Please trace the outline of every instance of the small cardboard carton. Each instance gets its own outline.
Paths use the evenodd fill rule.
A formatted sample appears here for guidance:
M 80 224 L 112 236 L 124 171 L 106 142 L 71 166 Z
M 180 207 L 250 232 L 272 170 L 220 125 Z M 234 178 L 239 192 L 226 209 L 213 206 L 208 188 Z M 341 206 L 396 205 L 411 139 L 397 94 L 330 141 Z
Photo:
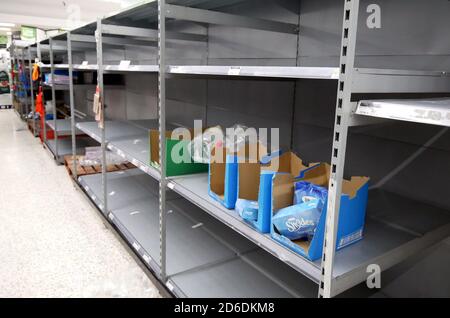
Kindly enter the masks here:
M 368 196 L 369 181 L 369 177 L 353 177 L 349 180 L 343 180 L 336 248 L 338 250 L 357 242 L 362 239 L 363 234 Z M 299 178 L 295 178 L 291 174 L 281 173 L 273 175 L 272 184 L 271 216 L 276 214 L 279 210 L 293 205 L 293 201 L 295 190 L 295 183 L 299 181 L 306 181 L 322 187 L 328 188 L 331 167 L 327 164 L 314 165 L 302 171 Z M 320 259 L 322 255 L 327 211 L 327 203 L 325 201 L 318 226 L 314 235 L 310 241 L 305 240 L 293 241 L 281 235 L 276 229 L 272 223 L 271 227 L 271 235 L 276 241 L 289 248 L 308 259 L 314 261 Z
M 212 159 L 209 165 L 209 195 L 228 209 L 234 209 L 237 201 L 238 185 L 238 172 L 240 163 L 253 162 L 257 163 L 259 159 L 267 154 L 266 148 L 260 144 L 247 144 L 236 151 L 225 148 L 227 147 L 215 148 L 212 151 Z
M 190 139 L 181 137 L 173 138 L 173 131 L 166 131 L 166 173 L 167 177 L 172 177 L 177 176 L 194 174 L 208 172 L 208 164 L 196 163 L 190 160 L 189 155 L 188 147 L 191 140 Z M 160 138 L 159 130 L 150 130 L 149 134 L 150 142 L 150 164 L 156 168 L 160 169 L 160 161 L 159 136 Z M 182 158 L 187 159 L 183 162 L 179 162 L 172 157 L 172 150 L 178 149 L 178 155 Z M 193 131 L 189 130 L 192 137 Z
M 270 233 L 271 215 L 272 182 L 273 176 L 277 173 L 285 173 L 295 177 L 299 176 L 301 171 L 306 169 L 308 166 L 304 165 L 301 159 L 295 154 L 291 152 L 282 153 L 276 152 L 266 156 L 258 163 L 239 163 L 238 192 L 238 199 L 250 200 L 258 202 L 258 211 L 256 220 L 247 220 L 245 221 L 262 233 Z

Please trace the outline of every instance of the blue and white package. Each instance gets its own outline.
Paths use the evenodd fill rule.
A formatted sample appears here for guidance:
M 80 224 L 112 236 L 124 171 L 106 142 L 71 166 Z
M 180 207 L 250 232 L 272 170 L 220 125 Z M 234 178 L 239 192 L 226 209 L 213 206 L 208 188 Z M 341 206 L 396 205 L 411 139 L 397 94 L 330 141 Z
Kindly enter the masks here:
M 297 240 L 307 238 L 312 238 L 319 222 L 323 206 L 323 202 L 318 199 L 312 199 L 310 201 L 285 208 L 278 211 L 273 218 L 273 224 L 280 234 L 291 240 Z
M 307 202 L 316 199 L 321 200 L 324 204 L 327 200 L 328 194 L 328 190 L 324 188 L 311 183 L 310 182 L 300 181 L 295 184 L 295 191 L 294 200 L 293 204 L 295 205 Z
M 256 221 L 258 218 L 258 214 L 259 206 L 257 201 L 253 201 L 241 199 L 238 199 L 236 203 L 235 208 L 236 212 L 245 220 L 250 221 Z

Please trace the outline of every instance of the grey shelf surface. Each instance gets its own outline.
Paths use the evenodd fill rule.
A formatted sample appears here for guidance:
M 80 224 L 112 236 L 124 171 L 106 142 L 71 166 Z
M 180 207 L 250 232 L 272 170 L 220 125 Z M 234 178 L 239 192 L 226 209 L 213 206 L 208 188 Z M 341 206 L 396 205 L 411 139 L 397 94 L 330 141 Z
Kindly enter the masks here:
M 178 66 L 172 65 L 174 66 L 168 66 L 167 72 L 171 74 L 183 74 L 202 75 L 225 76 L 261 77 L 280 78 L 312 79 L 326 79 L 339 80 L 339 68 L 327 67 L 284 67 L 262 66 L 219 66 L 203 65 L 193 66 L 195 65 Z
M 170 191 L 168 196 L 167 209 L 167 266 L 169 278 L 168 286 L 177 296 L 186 297 L 313 297 L 317 294 L 317 285 L 270 255 L 205 213 L 197 207 Z M 134 248 L 151 267 L 157 266 L 159 255 L 159 217 L 158 182 L 136 168 L 128 171 L 107 173 L 109 218 L 123 234 Z M 102 207 L 101 192 L 101 175 L 81 176 L 78 181 L 96 204 Z
M 368 216 L 363 240 L 337 252 L 333 275 L 337 283 L 337 289 L 341 292 L 352 287 L 365 280 L 367 266 L 371 264 L 382 264 L 382 269 L 385 270 L 407 258 L 413 252 L 418 252 L 423 248 L 434 244 L 450 235 L 450 212 L 384 191 L 378 190 L 369 192 Z M 283 247 L 271 239 L 269 235 L 265 235 L 256 231 L 244 222 L 235 211 L 227 209 L 208 196 L 208 178 L 206 174 L 171 179 L 168 187 L 204 210 L 233 229 L 249 239 L 287 264 L 316 282 L 320 280 L 320 261 L 311 262 Z
M 104 65 L 104 70 L 108 72 L 128 72 L 149 73 L 155 73 L 159 72 L 159 65 L 135 65 L 131 64 L 123 66 L 117 65 Z M 78 71 L 98 71 L 98 64 L 73 64 L 73 70 Z M 69 70 L 69 64 L 55 64 L 54 67 L 56 69 L 65 70 Z M 40 64 L 40 67 L 44 69 L 50 69 L 52 65 L 46 64 Z
M 56 120 L 56 128 L 55 130 L 55 125 L 54 120 L 47 120 L 46 123 L 49 128 L 54 131 L 56 130 L 58 135 L 59 136 L 70 136 L 72 135 L 71 126 L 71 120 L 69 119 L 60 119 Z M 78 135 L 84 134 L 79 130 L 77 128 L 76 133 Z
M 135 121 L 107 121 L 105 124 L 105 129 L 107 148 L 127 160 L 146 173 L 158 180 L 160 179 L 160 173 L 157 169 L 150 165 L 150 147 L 149 130 L 158 128 L 158 120 L 137 120 Z M 83 122 L 77 123 L 77 127 L 96 141 L 101 142 L 101 130 L 96 122 Z
M 71 138 L 57 139 L 58 145 L 58 153 L 56 153 L 56 139 L 49 139 L 45 142 L 48 148 L 56 158 L 57 160 L 62 162 L 64 156 L 72 154 L 72 142 Z M 84 148 L 94 146 L 97 144 L 88 138 L 77 138 L 77 144 L 76 142 L 77 149 L 76 151 L 78 155 L 84 154 Z
M 428 99 L 406 100 L 369 100 L 359 101 L 356 113 L 358 115 L 396 120 L 420 123 L 434 125 L 450 127 L 450 98 L 441 98 L 437 99 Z
M 58 84 L 54 85 L 49 83 L 44 83 L 43 87 L 49 89 L 53 88 L 54 86 L 55 90 L 62 91 L 69 91 L 70 89 L 70 88 L 69 84 Z M 74 90 L 85 89 L 91 89 L 96 87 L 96 85 L 92 84 L 73 84 Z

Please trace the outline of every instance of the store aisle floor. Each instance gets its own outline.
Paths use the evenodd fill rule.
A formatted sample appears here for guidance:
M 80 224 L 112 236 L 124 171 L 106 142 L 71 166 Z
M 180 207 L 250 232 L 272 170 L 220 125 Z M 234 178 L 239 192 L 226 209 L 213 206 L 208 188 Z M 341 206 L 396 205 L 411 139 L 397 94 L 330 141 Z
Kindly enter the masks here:
M 34 138 L 13 110 L 0 110 L 0 152 L 1 156 L 0 175 L 0 297 L 159 297 L 159 293 L 144 273 L 109 229 L 105 227 L 100 216 L 74 186 L 67 173 L 65 167 L 56 165 L 48 152 L 44 150 L 38 139 Z

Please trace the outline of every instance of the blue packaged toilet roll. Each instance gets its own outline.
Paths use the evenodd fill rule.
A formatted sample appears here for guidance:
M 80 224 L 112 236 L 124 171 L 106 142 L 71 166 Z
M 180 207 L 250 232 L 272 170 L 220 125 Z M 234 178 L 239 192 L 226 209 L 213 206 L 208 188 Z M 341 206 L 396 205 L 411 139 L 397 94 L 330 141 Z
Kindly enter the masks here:
M 277 214 L 273 217 L 273 224 L 280 234 L 291 240 L 297 240 L 307 238 L 311 238 L 314 234 L 319 221 L 323 205 L 322 201 L 314 198 L 313 200 L 300 204 L 295 205 L 279 210 Z
M 257 201 L 253 201 L 241 199 L 238 199 L 235 206 L 235 209 L 240 216 L 245 220 L 250 221 L 257 221 L 258 217 L 258 214 L 259 206 Z
M 324 188 L 311 183 L 310 182 L 300 181 L 295 184 L 295 188 L 294 205 L 299 204 L 315 199 L 321 200 L 324 204 L 327 200 L 328 194 L 328 190 Z
M 328 191 L 324 188 L 308 182 L 302 181 L 295 184 L 294 205 L 280 210 L 274 217 L 273 221 L 274 225 L 280 234 L 292 240 L 297 240 L 306 238 L 311 239 L 314 235 L 321 216 L 322 211 L 328 195 Z

